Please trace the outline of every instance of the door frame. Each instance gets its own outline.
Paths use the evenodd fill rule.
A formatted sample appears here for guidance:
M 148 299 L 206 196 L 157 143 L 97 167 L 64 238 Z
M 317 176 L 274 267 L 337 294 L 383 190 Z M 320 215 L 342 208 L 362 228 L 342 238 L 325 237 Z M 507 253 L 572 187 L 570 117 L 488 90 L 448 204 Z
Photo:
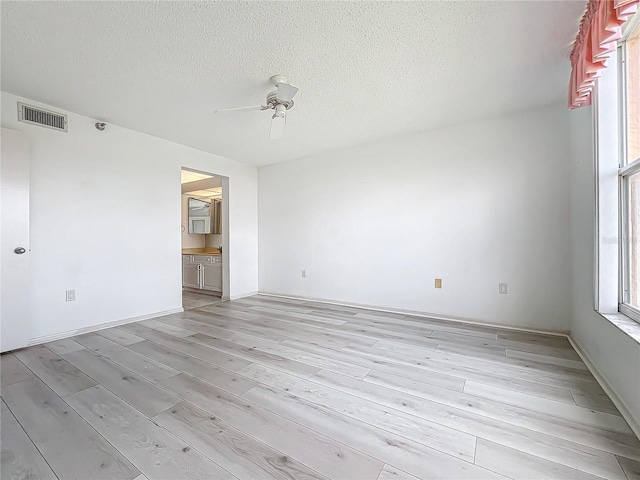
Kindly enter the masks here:
M 230 276 L 229 251 L 231 247 L 230 243 L 229 226 L 229 177 L 220 174 L 202 170 L 188 166 L 182 165 L 180 169 L 188 171 L 217 177 L 221 179 L 222 187 L 222 273 L 222 300 L 230 300 Z

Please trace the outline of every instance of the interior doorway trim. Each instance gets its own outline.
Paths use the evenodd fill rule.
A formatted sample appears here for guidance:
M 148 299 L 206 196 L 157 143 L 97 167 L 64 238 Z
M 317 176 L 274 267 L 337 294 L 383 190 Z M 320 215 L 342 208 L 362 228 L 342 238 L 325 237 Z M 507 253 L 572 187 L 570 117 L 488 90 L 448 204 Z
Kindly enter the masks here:
M 229 225 L 229 177 L 214 172 L 210 172 L 182 165 L 180 171 L 187 171 L 201 174 L 216 177 L 221 179 L 222 189 L 222 253 L 222 265 L 222 300 L 228 300 L 231 298 L 230 285 L 230 271 L 229 252 L 234 247 L 230 244 Z M 182 280 L 180 283 L 182 292 Z M 182 240 L 181 242 L 181 250 L 182 248 Z

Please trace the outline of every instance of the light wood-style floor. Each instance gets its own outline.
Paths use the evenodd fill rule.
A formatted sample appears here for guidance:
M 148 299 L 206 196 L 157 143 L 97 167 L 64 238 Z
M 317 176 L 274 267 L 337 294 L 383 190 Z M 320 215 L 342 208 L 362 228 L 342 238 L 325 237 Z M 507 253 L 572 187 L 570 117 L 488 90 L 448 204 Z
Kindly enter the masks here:
M 182 305 L 184 310 L 191 310 L 196 308 L 200 308 L 204 306 L 211 305 L 222 301 L 220 297 L 208 294 L 199 293 L 187 290 L 182 290 Z
M 640 443 L 566 339 L 318 303 L 263 296 L 253 296 L 25 349 L 1 356 L 2 402 L 1 406 L 2 478 L 234 479 L 273 478 L 283 479 L 496 479 L 501 478 L 640 479 Z

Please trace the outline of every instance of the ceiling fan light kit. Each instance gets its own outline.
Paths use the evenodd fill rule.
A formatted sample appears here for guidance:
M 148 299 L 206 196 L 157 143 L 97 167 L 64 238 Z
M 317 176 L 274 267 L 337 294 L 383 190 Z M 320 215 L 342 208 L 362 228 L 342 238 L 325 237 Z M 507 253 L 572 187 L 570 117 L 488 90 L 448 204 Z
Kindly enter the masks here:
M 272 118 L 274 118 L 278 117 L 285 118 L 286 114 L 286 110 L 291 107 L 287 107 L 283 104 L 277 104 L 274 109 L 275 112 Z
M 272 84 L 276 86 L 276 90 L 268 93 L 266 97 L 266 101 L 264 105 L 216 110 L 214 113 L 221 113 L 233 111 L 273 110 L 272 123 L 270 130 L 270 139 L 277 139 L 282 135 L 283 127 L 286 123 L 286 112 L 294 106 L 293 98 L 299 90 L 299 88 L 289 83 L 287 77 L 283 75 L 275 75 L 270 78 Z

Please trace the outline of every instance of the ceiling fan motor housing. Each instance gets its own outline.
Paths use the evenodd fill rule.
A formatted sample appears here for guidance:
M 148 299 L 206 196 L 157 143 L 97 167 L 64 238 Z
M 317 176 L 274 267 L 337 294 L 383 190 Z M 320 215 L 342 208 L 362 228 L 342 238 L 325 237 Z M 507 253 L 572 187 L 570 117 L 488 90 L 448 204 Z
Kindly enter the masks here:
M 284 101 L 277 98 L 277 91 L 273 91 L 268 94 L 266 100 L 266 104 L 272 109 L 276 110 L 276 115 L 278 112 L 277 107 L 281 105 L 285 107 L 285 110 L 282 110 L 283 113 L 293 107 L 294 103 L 294 100 Z

